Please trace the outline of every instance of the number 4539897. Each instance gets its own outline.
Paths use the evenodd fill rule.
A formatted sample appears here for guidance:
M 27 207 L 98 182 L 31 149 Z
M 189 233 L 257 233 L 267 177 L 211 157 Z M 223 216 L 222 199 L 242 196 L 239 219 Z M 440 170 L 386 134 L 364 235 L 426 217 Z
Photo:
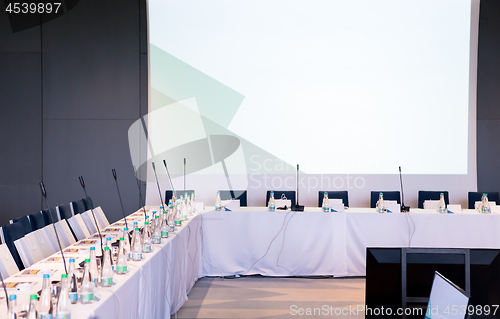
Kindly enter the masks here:
M 36 13 L 40 14 L 47 13 L 47 14 L 54 13 L 58 13 L 62 3 L 49 3 L 27 2 L 22 2 L 20 3 L 9 3 L 6 8 L 6 12 L 13 14 L 24 13 Z

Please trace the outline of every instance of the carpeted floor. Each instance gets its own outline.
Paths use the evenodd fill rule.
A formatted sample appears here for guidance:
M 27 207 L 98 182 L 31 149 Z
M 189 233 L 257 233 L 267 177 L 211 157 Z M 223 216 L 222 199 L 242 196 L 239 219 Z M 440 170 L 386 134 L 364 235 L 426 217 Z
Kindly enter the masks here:
M 364 305 L 365 285 L 365 278 L 330 278 L 320 279 L 298 278 L 280 278 L 256 276 L 250 276 L 233 279 L 201 278 L 195 285 L 189 295 L 189 299 L 177 314 L 177 318 L 326 318 L 346 318 L 353 319 L 364 318 L 363 310 L 355 311 Z

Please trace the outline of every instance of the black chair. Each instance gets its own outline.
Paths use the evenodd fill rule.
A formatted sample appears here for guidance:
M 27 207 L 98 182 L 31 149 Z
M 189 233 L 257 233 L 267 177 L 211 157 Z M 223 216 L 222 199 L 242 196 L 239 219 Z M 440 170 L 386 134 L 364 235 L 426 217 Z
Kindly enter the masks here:
M 60 205 L 56 207 L 56 209 L 58 213 L 61 220 L 63 219 L 67 219 L 66 220 L 72 217 L 73 216 L 72 213 L 70 204 L 63 204 L 65 205 Z M 88 211 L 90 209 L 89 207 Z
M 425 200 L 439 200 L 440 198 L 440 194 L 443 192 L 446 205 L 450 204 L 449 203 L 449 195 L 448 191 L 419 191 L 418 194 L 418 208 L 424 209 L 423 204 Z
M 488 197 L 488 201 L 492 201 L 496 202 L 497 205 L 500 205 L 500 197 L 499 192 L 468 192 L 468 209 L 475 209 L 475 202 L 477 201 L 481 201 L 482 193 L 486 193 Z
M 47 225 L 45 221 L 45 219 L 41 212 L 37 212 L 39 213 L 31 214 L 29 215 L 31 226 L 33 230 L 37 230 L 42 228 L 46 226 Z
M 220 190 L 221 201 L 222 200 L 240 199 L 240 206 L 242 207 L 246 207 L 247 205 L 247 191 L 245 190 Z
M 274 196 L 275 200 L 280 199 L 281 199 L 283 193 L 289 201 L 290 199 L 291 201 L 291 205 L 294 206 L 295 206 L 296 202 L 296 198 L 295 191 L 274 191 Z M 269 200 L 270 196 L 270 192 L 272 192 L 268 190 L 266 194 L 266 208 L 268 205 Z
M 331 199 L 342 199 L 345 207 L 349 207 L 348 198 L 348 191 L 328 191 L 328 198 Z M 318 207 L 322 207 L 323 200 L 325 191 L 319 191 L 318 203 Z
M 74 215 L 83 213 L 83 212 L 87 211 L 87 210 L 83 201 L 84 200 L 80 200 L 76 201 L 70 202 L 70 204 L 73 210 L 74 214 Z
M 21 270 L 25 268 L 17 251 L 13 242 L 21 238 L 25 235 L 24 229 L 21 223 L 17 222 L 17 223 L 10 224 L 2 226 L 3 236 L 5 243 L 9 249 L 12 256 L 17 265 L 19 270 Z
M 196 193 L 195 192 L 194 190 L 185 190 L 187 191 L 181 190 L 177 190 L 176 192 L 175 190 L 176 196 L 176 198 L 180 198 L 180 195 L 184 195 L 186 193 L 191 196 L 192 193 Z M 164 203 L 168 204 L 168 201 L 172 198 L 173 192 L 172 190 L 166 190 L 165 193 Z M 215 199 L 214 200 L 215 202 Z
M 52 224 L 53 222 L 55 223 L 59 221 L 59 216 L 58 218 L 57 212 L 55 208 L 51 208 L 53 209 L 45 209 L 41 211 L 41 213 L 45 221 L 45 224 L 48 225 Z M 51 218 L 52 215 L 52 220 Z
M 82 199 L 85 209 L 85 211 L 92 210 L 90 209 L 94 208 L 92 200 L 90 197 L 87 197 Z M 61 217 L 62 219 L 62 216 Z
M 384 200 L 395 200 L 399 204 L 401 203 L 400 198 L 400 192 L 398 191 L 371 191 L 370 207 L 374 209 L 379 198 L 379 193 L 383 193 L 383 196 Z
M 35 229 L 33 229 L 28 216 L 24 216 L 12 220 L 12 223 L 20 223 L 22 226 L 25 234 L 27 234 L 34 230 Z

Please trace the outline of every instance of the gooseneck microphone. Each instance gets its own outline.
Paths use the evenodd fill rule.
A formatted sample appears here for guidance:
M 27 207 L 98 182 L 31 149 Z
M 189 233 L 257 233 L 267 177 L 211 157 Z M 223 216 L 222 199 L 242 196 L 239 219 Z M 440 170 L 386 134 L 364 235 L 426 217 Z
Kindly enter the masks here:
M 404 201 L 404 196 L 403 185 L 401 171 L 401 166 L 399 166 L 400 185 L 401 189 L 402 200 L 401 205 L 401 212 L 408 212 L 410 211 L 410 207 L 409 206 L 405 206 Z
M 156 171 L 154 162 L 152 162 L 152 165 L 155 176 L 156 181 L 159 193 L 160 200 L 161 202 L 161 206 L 164 207 L 164 205 L 163 198 L 162 198 L 160 186 L 158 180 Z
M 303 205 L 299 205 L 299 164 L 297 164 L 296 180 L 297 184 L 296 193 L 296 204 L 291 206 L 291 211 L 304 211 L 304 207 Z
M 167 165 L 165 160 L 163 160 L 164 166 L 166 170 L 167 174 L 172 190 L 172 196 L 174 199 L 175 190 L 169 173 Z
M 47 195 L 47 193 L 43 182 L 42 182 L 38 185 L 40 185 L 41 192 L 45 202 L 53 228 L 55 232 L 61 255 L 63 260 L 65 272 L 68 273 L 66 265 L 65 259 L 60 241 L 57 230 L 54 223 L 48 202 Z
M 186 191 L 186 158 L 184 158 L 184 165 L 183 176 L 184 174 L 183 178 L 184 188 L 184 194 Z
M 92 202 L 91 207 L 91 211 L 98 233 L 100 239 L 101 247 L 102 258 L 104 258 L 104 254 L 102 237 L 99 226 L 96 219 L 94 212 L 94 206 Z M 88 197 L 85 184 L 83 177 L 84 176 L 79 176 L 79 180 L 82 187 L 84 191 L 85 197 L 88 198 Z
M 135 166 L 133 166 L 134 171 L 134 175 L 135 175 L 138 188 L 139 193 L 140 201 L 142 205 L 144 215 L 146 216 L 145 203 L 145 201 L 142 196 L 141 188 L 139 180 L 137 177 L 137 172 Z
M 121 196 L 119 189 L 119 187 L 117 181 L 117 176 L 116 171 L 113 167 L 112 172 L 115 182 L 116 187 L 118 194 L 120 203 L 123 216 L 125 223 L 126 228 L 128 228 L 128 226 L 124 209 Z

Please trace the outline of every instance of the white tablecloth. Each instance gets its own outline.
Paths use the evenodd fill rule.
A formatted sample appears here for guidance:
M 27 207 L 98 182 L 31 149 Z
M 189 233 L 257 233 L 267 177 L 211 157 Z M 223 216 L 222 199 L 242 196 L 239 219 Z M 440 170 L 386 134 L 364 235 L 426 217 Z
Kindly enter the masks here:
M 270 212 L 261 208 L 243 208 L 236 212 L 207 212 L 202 215 L 202 224 L 204 240 L 203 274 L 209 276 L 251 274 L 260 274 L 270 276 L 304 276 L 323 275 L 346 276 L 365 276 L 366 247 L 425 247 L 448 248 L 500 248 L 500 237 L 497 233 L 500 228 L 500 215 L 493 214 L 489 215 L 480 214 L 472 210 L 466 210 L 462 213 L 442 215 L 433 210 L 414 209 L 410 214 L 398 213 L 377 214 L 374 209 L 358 208 L 351 208 L 342 213 L 322 213 L 319 208 L 306 208 L 306 212 Z

